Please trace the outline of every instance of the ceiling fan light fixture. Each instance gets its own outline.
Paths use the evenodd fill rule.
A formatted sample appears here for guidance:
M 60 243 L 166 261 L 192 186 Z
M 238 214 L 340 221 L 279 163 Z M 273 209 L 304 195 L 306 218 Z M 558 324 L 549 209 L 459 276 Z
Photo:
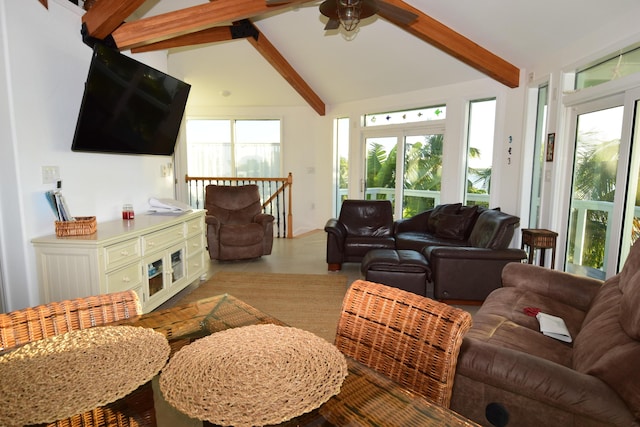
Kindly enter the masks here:
M 360 18 L 362 1 L 360 0 L 337 0 L 337 12 L 338 18 L 341 24 L 345 30 L 349 32 L 355 30 L 360 22 Z

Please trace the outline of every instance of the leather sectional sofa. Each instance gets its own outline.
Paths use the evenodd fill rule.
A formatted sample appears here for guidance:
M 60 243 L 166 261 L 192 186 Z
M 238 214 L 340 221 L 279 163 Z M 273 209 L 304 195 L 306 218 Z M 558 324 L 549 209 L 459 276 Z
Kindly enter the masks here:
M 481 301 L 493 290 L 500 286 L 500 277 L 503 266 L 511 262 L 519 262 L 527 256 L 521 249 L 508 248 L 515 230 L 519 225 L 519 218 L 496 209 L 487 209 L 477 206 L 464 206 L 460 204 L 443 204 L 410 218 L 394 221 L 390 201 L 344 200 L 339 218 L 332 218 L 324 225 L 327 236 L 327 261 L 329 270 L 340 270 L 342 262 L 362 262 L 363 273 L 368 280 L 375 281 L 441 300 L 468 300 Z M 415 283 L 420 281 L 422 276 L 426 277 L 423 288 L 417 289 Z
M 465 337 L 458 360 L 451 405 L 451 409 L 483 425 L 504 425 L 524 427 L 535 427 L 544 425 L 594 427 L 599 426 L 640 426 L 640 308 L 640 241 L 633 246 L 621 272 L 603 282 L 597 280 L 527 264 L 511 263 L 502 272 L 502 287 L 491 293 L 474 317 L 474 325 Z M 539 330 L 539 321 L 531 315 L 537 310 L 563 318 L 574 341 L 567 343 L 543 335 Z

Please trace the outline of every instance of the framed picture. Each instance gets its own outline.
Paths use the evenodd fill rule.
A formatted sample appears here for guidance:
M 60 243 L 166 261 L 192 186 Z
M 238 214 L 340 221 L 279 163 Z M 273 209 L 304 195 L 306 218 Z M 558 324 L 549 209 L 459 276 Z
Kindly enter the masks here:
M 549 133 L 547 138 L 546 151 L 546 161 L 548 162 L 552 162 L 554 158 L 555 138 L 555 133 Z

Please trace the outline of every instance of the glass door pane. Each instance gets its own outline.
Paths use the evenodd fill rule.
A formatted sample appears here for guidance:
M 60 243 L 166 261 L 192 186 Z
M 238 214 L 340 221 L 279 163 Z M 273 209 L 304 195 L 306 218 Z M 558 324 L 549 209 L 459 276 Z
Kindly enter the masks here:
M 172 251 L 170 256 L 171 258 L 171 269 L 172 285 L 185 277 L 185 268 L 184 255 L 184 251 L 182 248 L 177 250 Z
M 624 218 L 620 260 L 618 268 L 620 270 L 628 254 L 631 247 L 640 236 L 640 144 L 640 101 L 636 100 L 634 103 L 635 117 L 633 125 L 632 134 L 631 155 L 629 173 L 629 182 L 627 186 L 627 193 L 624 212 Z
M 442 162 L 443 134 L 434 134 L 432 135 L 424 135 L 406 136 L 404 140 L 404 161 L 402 218 L 407 218 L 434 207 L 440 203 L 440 197 L 442 174 Z
M 544 163 L 543 163 L 545 147 L 545 137 L 548 99 L 548 85 L 542 85 L 538 90 L 535 136 L 531 190 L 529 225 L 530 228 L 538 228 L 540 224 L 540 204 L 542 188 L 543 172 Z
M 601 279 L 605 278 L 608 252 L 610 246 L 612 217 L 616 187 L 619 152 L 622 128 L 624 107 L 620 106 L 585 113 L 577 115 L 576 132 L 576 140 L 570 208 L 566 261 L 566 271 L 573 272 Z
M 471 101 L 469 105 L 469 119 L 467 141 L 468 146 L 467 157 L 465 204 L 489 207 L 489 201 L 493 155 L 496 102 L 495 98 L 486 100 Z
M 162 253 L 156 259 L 149 263 L 148 262 L 147 266 L 149 297 L 153 296 L 157 293 L 164 289 L 164 258 Z
M 365 199 L 378 200 L 391 200 L 395 210 L 396 165 L 398 137 L 367 137 L 365 141 L 366 149 L 366 160 Z

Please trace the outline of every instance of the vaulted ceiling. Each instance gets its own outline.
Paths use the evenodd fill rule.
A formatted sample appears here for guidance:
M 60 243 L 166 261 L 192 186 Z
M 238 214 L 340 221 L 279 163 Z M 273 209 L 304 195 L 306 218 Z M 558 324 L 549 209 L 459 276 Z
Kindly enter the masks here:
M 549 60 L 569 60 L 572 46 L 604 47 L 637 32 L 634 18 L 640 11 L 640 3 L 635 0 L 579 0 L 520 2 L 493 0 L 386 0 L 386 2 L 412 11 L 420 17 L 406 27 L 375 15 L 362 21 L 356 35 L 348 40 L 343 30 L 323 31 L 327 19 L 318 12 L 319 1 L 297 0 L 280 3 L 256 0 L 97 0 L 83 18 L 89 34 L 97 38 L 112 37 L 120 50 L 132 49 L 132 53 L 168 48 L 170 72 L 193 84 L 189 104 L 231 106 L 291 105 L 309 104 L 321 116 L 328 105 L 480 79 L 488 76 L 508 87 L 518 87 L 520 69 L 526 69 Z

